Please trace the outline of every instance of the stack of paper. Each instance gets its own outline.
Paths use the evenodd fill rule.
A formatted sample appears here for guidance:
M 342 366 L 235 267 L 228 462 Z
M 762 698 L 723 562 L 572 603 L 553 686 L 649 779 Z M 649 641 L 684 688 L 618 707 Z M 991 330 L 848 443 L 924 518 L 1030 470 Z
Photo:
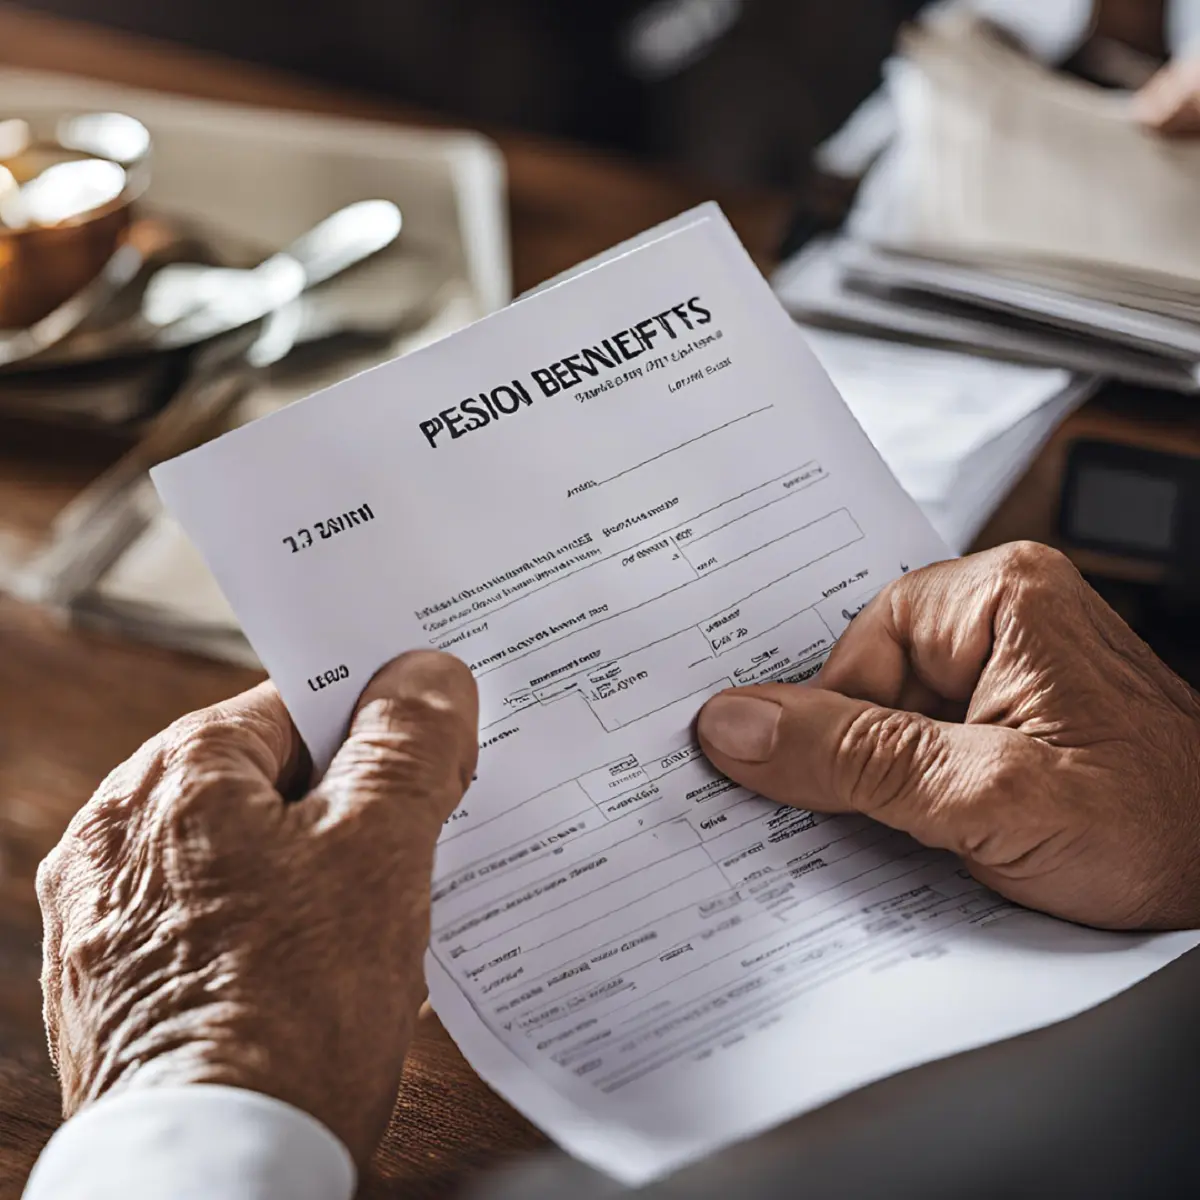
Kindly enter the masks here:
M 892 577 L 946 554 L 944 544 L 893 478 L 720 215 L 712 212 L 408 357 L 363 374 L 157 468 L 155 483 L 218 577 L 321 769 L 336 750 L 364 683 L 402 646 L 449 648 L 469 663 L 479 683 L 481 735 L 477 777 L 438 842 L 426 974 L 435 1008 L 471 1063 L 490 1084 L 571 1151 L 629 1183 L 640 1183 L 883 1075 L 1066 1017 L 1123 989 L 1196 944 L 1198 934 L 1135 937 L 1092 931 L 1018 909 L 983 889 L 955 860 L 859 817 L 828 818 L 768 803 L 714 772 L 693 740 L 695 713 L 709 696 L 735 683 L 809 680 L 853 615 Z
M 1054 367 L 1175 391 L 1190 392 L 1198 387 L 1197 362 L 1174 353 L 1160 354 L 1120 340 L 1099 337 L 1094 333 L 1052 326 L 1029 314 L 993 311 L 973 300 L 967 303 L 939 295 L 915 282 L 896 285 L 894 271 L 905 271 L 912 260 L 896 260 L 889 273 L 877 279 L 871 268 L 884 256 L 846 237 L 814 240 L 779 269 L 772 282 L 782 303 L 799 321 L 922 345 L 962 349 L 972 354 L 1004 361 Z M 1187 329 L 1189 339 L 1198 331 Z
M 844 239 L 812 248 L 780 273 L 780 295 L 792 311 L 811 320 L 1087 372 L 1182 391 L 1200 390 L 1200 144 L 1162 140 L 1142 131 L 1133 118 L 1128 98 L 1052 73 L 1003 43 L 979 23 L 963 18 L 928 22 L 905 39 L 903 56 L 888 71 L 896 137 L 865 181 Z
M 1200 317 L 1200 146 L 1187 142 L 1170 142 L 1148 135 L 1134 120 L 1128 98 L 1051 72 L 1000 42 L 979 23 L 964 21 L 923 26 L 906 38 L 905 57 L 911 68 L 899 90 L 901 140 L 910 161 L 906 177 L 913 189 L 904 213 L 908 227 L 894 230 L 900 246 L 939 257 L 1002 266 L 1028 279 L 1051 280 L 1067 290 L 1102 295 L 1151 312 Z
M 807 327 L 802 334 L 889 467 L 950 547 L 964 553 L 1056 426 L 1094 391 L 1096 380 L 1060 370 L 999 363 L 962 354 L 866 338 Z

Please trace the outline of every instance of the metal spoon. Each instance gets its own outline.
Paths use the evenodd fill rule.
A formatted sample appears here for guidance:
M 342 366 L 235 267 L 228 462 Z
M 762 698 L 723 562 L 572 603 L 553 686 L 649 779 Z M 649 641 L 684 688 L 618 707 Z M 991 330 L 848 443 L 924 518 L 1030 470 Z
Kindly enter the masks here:
M 390 245 L 399 234 L 403 220 L 399 208 L 387 200 L 371 200 L 354 203 L 332 214 L 277 254 L 250 271 L 178 263 L 158 270 L 145 288 L 141 310 L 142 320 L 156 331 L 152 336 L 155 348 L 176 348 L 189 345 L 243 326 L 280 309 L 308 288 L 313 287 Z
M 173 402 L 155 418 L 143 439 L 59 515 L 49 543 L 7 586 L 27 601 L 65 610 L 88 591 L 145 528 L 148 516 L 122 502 L 133 485 L 155 464 L 195 446 L 216 432 L 229 410 L 242 399 L 260 373 L 281 361 L 296 345 L 357 331 L 383 337 L 385 328 L 321 310 L 305 311 L 310 298 L 302 297 L 265 319 L 256 329 L 236 331 L 200 350 L 198 369 L 183 387 L 179 404 Z M 406 312 L 394 315 L 390 333 L 422 327 L 453 297 L 453 290 L 446 284 L 414 299 Z
M 297 310 L 302 290 L 326 281 L 387 247 L 399 232 L 399 210 L 388 202 L 370 202 L 348 206 L 325 220 L 287 249 L 289 254 L 297 252 L 305 273 L 302 289 L 266 315 L 258 329 L 245 320 L 220 331 L 229 337 L 215 338 L 197 354 L 188 380 L 149 424 L 141 440 L 60 513 L 53 524 L 53 541 L 59 544 L 97 517 L 131 482 L 159 461 L 182 451 L 195 430 L 209 427 L 245 391 L 247 369 L 262 369 L 285 356 L 295 343 L 299 328 Z M 386 205 L 395 216 L 391 221 L 377 205 Z M 358 218 L 365 206 L 372 206 L 361 225 Z
M 114 357 L 187 347 L 246 326 L 287 304 L 306 289 L 315 286 L 388 247 L 399 234 L 403 219 L 397 206 L 386 200 L 369 200 L 351 204 L 330 215 L 283 250 L 252 269 L 221 268 L 192 263 L 170 263 L 158 269 L 147 282 L 137 311 L 129 318 L 108 327 L 84 332 L 49 347 L 46 339 L 40 339 L 32 354 L 15 353 L 5 358 L 0 342 L 0 367 L 21 360 L 27 367 L 48 368 Z M 108 290 L 105 302 L 114 297 Z

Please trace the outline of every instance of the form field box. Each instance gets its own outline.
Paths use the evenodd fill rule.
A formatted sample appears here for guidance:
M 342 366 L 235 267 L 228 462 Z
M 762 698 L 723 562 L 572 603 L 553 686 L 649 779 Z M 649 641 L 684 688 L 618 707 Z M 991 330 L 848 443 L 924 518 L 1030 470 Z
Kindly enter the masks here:
M 733 520 L 727 524 L 687 543 L 685 554 L 692 567 L 701 575 L 729 565 L 771 546 L 779 547 L 781 555 L 794 571 L 859 541 L 864 536 L 846 508 L 839 509 L 819 519 L 797 527 L 795 521 L 804 510 L 785 500 L 775 502 Z

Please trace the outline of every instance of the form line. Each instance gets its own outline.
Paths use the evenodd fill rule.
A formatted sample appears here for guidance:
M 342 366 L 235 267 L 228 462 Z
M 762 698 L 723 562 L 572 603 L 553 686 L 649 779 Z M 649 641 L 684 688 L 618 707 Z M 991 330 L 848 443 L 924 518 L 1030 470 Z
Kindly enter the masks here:
M 726 422 L 702 434 L 698 435 L 615 474 L 597 482 L 596 487 L 601 487 L 683 448 L 704 439 L 733 425 L 772 409 L 775 405 L 769 404 Z

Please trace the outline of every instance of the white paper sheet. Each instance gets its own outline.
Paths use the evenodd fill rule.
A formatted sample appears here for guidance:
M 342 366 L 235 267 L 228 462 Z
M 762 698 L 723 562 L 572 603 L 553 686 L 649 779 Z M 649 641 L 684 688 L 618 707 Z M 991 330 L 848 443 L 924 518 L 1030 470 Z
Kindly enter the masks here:
M 1106 284 L 1112 299 L 1151 311 L 1164 311 L 1157 301 L 1190 306 L 1193 321 L 1200 296 L 1200 212 L 1194 198 L 1200 182 L 1200 148 L 1186 141 L 1166 147 L 1135 121 L 1128 97 L 1052 72 L 1026 58 L 962 13 L 960 18 L 924 25 L 905 38 L 907 69 L 892 77 L 909 192 L 895 247 L 962 262 L 1058 268 L 1064 286 Z
M 533 297 L 435 346 L 349 381 L 158 468 L 163 498 L 198 542 L 320 764 L 330 759 L 365 681 L 396 651 L 419 644 L 445 647 L 471 663 L 481 687 L 482 727 L 478 778 L 439 843 L 427 977 L 436 1010 L 481 1076 L 569 1150 L 627 1182 L 641 1182 L 890 1072 L 1067 1016 L 1127 986 L 1180 953 L 1196 939 L 1105 936 L 1011 909 L 964 875 L 955 861 L 860 819 L 832 819 L 767 804 L 714 773 L 697 751 L 691 725 L 702 700 L 734 682 L 809 679 L 848 620 L 891 576 L 946 554 L 941 542 L 888 472 L 723 220 L 713 215 Z
M 1074 376 L 1063 370 L 1005 363 L 949 351 L 803 326 L 803 336 L 892 472 L 950 548 L 964 553 L 1057 426 L 1096 389 L 1095 378 Z
M 773 281 L 780 300 L 798 320 L 919 344 L 958 349 L 966 353 L 1108 377 L 1140 385 L 1191 393 L 1200 389 L 1196 365 L 1030 320 L 1005 318 L 971 306 L 927 296 L 917 297 L 881 290 L 876 294 L 851 281 L 845 258 L 851 247 L 843 237 L 815 239 L 779 267 Z

